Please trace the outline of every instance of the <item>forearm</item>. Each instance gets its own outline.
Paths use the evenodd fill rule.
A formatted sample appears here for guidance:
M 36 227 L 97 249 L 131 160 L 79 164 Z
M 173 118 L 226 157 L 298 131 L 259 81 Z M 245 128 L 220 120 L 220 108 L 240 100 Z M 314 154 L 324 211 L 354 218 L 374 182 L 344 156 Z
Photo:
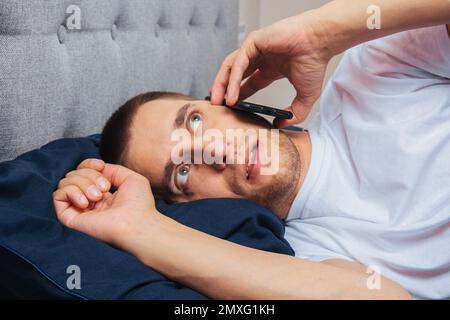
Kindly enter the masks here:
M 351 47 L 360 43 L 402 31 L 417 28 L 435 25 L 450 23 L 450 1 L 446 0 L 399 0 L 395 1 L 389 0 L 361 0 L 357 1 L 351 0 L 335 0 L 312 12 L 318 23 L 316 30 L 318 39 L 323 39 L 322 43 L 330 53 L 331 56 L 338 54 Z M 380 29 L 369 29 L 368 24 L 368 20 L 372 13 L 368 8 L 374 5 L 380 9 Z
M 221 299 L 319 299 L 374 298 L 389 297 L 390 288 L 396 285 L 387 280 L 383 280 L 384 290 L 369 290 L 366 285 L 367 275 L 352 271 L 320 263 L 315 263 L 284 255 L 266 252 L 249 248 L 216 238 L 206 234 L 184 226 L 167 217 L 159 215 L 156 222 L 143 227 L 127 239 L 124 248 L 136 256 L 145 264 L 164 274 L 169 278 L 193 288 L 212 298 Z M 392 298 L 397 297 L 394 292 Z

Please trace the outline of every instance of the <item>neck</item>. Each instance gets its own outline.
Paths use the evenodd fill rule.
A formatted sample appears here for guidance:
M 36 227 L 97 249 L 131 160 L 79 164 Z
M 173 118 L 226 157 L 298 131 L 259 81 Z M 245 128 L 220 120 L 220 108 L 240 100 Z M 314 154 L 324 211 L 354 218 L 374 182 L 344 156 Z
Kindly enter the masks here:
M 296 132 L 298 131 L 284 131 L 294 144 L 298 151 L 300 156 L 300 176 L 296 185 L 292 192 L 282 204 L 280 207 L 274 210 L 278 217 L 284 220 L 287 216 L 289 211 L 296 196 L 300 190 L 304 182 L 307 173 L 309 169 L 311 159 L 312 147 L 311 140 L 307 131 Z

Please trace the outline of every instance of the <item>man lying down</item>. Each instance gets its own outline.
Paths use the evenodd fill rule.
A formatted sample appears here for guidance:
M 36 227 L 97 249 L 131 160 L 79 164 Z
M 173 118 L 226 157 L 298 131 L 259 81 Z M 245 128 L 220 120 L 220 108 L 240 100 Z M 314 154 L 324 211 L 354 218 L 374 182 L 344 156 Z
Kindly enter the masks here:
M 373 41 L 370 48 L 359 46 L 348 51 L 322 97 L 320 116 L 303 131 L 279 131 L 277 144 L 272 144 L 276 132 L 271 125 L 260 117 L 179 94 L 155 92 L 145 93 L 131 99 L 113 114 L 104 128 L 100 150 L 104 161 L 87 160 L 63 179 L 54 195 L 54 203 L 60 222 L 126 250 L 139 258 L 142 262 L 169 277 L 214 298 L 252 299 L 257 298 L 408 298 L 410 294 L 417 298 L 450 298 L 450 166 L 450 52 L 440 54 L 422 49 L 421 54 L 430 60 L 417 60 L 391 50 L 401 33 L 386 40 Z M 221 197 L 249 199 L 271 209 L 286 224 L 286 237 L 297 255 L 293 257 L 246 248 L 188 228 L 159 213 L 155 208 L 153 195 L 172 202 Z M 239 155 L 238 148 L 227 148 L 226 131 L 239 129 L 248 132 L 270 131 L 267 142 L 262 144 L 260 135 L 246 135 L 243 162 L 226 161 Z M 174 161 L 175 150 L 184 150 L 191 156 L 200 150 L 214 158 L 215 162 Z M 224 140 L 212 146 L 205 141 L 195 144 L 194 139 L 212 130 Z M 174 132 L 184 132 L 186 139 L 174 139 Z M 119 188 L 114 194 L 108 192 L 110 184 Z M 278 163 L 273 166 L 276 153 L 278 149 Z M 264 170 L 271 166 L 277 170 Z

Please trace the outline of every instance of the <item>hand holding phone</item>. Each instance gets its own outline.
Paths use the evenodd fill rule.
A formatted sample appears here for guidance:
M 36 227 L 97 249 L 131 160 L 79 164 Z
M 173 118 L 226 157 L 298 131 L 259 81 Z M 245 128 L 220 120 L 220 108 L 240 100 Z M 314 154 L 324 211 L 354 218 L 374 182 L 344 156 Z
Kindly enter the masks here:
M 227 106 L 229 107 L 234 109 L 239 110 L 267 115 L 275 117 L 281 119 L 292 119 L 293 115 L 291 112 L 279 109 L 258 104 L 256 104 L 244 101 L 239 101 L 233 106 Z M 210 96 L 206 96 L 204 100 L 210 100 Z M 224 100 L 222 105 L 226 106 L 226 101 Z

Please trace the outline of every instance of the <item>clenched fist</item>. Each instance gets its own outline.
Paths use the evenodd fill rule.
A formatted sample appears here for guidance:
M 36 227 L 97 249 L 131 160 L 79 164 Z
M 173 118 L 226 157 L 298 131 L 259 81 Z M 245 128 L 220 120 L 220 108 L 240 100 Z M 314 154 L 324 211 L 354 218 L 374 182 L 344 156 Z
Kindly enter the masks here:
M 53 194 L 53 201 L 57 217 L 62 224 L 123 249 L 127 250 L 126 239 L 140 231 L 142 226 L 151 224 L 154 219 L 159 215 L 155 207 L 155 203 L 148 179 L 138 173 L 119 165 L 108 164 L 98 159 L 86 159 L 75 170 L 70 172 L 59 182 L 57 190 Z M 117 187 L 117 191 L 112 194 L 110 190 L 111 186 Z

